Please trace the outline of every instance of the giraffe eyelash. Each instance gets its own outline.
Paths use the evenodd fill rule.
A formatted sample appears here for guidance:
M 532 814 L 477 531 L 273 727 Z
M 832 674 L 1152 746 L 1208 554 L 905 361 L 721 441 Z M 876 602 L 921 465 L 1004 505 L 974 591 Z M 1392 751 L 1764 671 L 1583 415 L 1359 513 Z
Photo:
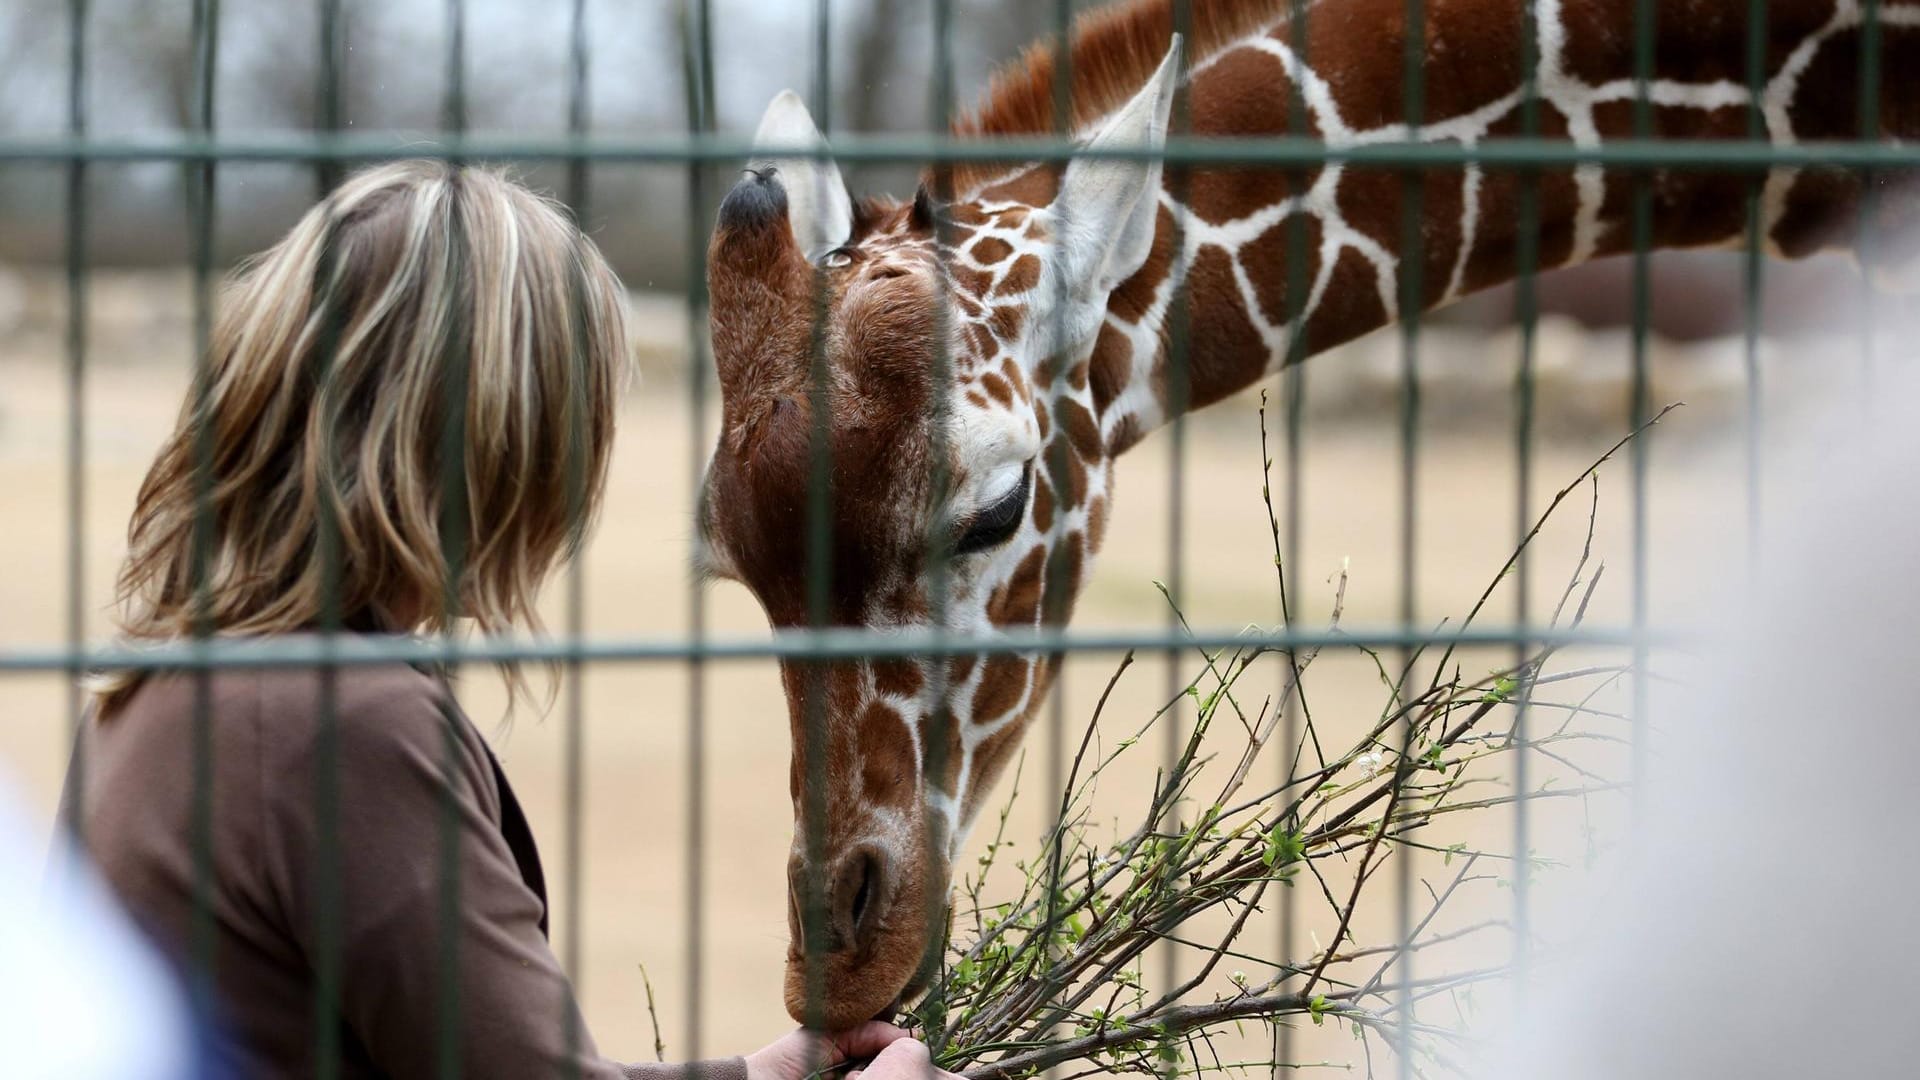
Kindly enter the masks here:
M 1003 497 L 974 515 L 954 548 L 954 555 L 965 555 L 996 547 L 1010 539 L 1024 521 L 1032 486 L 1032 463 L 1028 462 L 1024 468 L 1020 482 Z

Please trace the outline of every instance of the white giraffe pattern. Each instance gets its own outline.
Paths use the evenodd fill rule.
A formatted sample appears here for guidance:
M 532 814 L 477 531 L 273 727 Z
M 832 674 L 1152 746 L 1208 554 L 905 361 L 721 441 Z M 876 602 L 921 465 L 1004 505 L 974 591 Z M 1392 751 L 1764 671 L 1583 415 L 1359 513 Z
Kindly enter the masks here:
M 1290 344 L 1325 299 L 1341 256 L 1351 250 L 1367 261 L 1388 322 L 1398 319 L 1398 256 L 1344 218 L 1337 197 L 1346 168 L 1331 162 L 1303 195 L 1283 198 L 1235 221 L 1210 224 L 1162 187 L 1159 204 L 1175 217 L 1183 244 L 1140 320 L 1132 323 L 1109 311 L 1104 322 L 1132 346 L 1132 372 L 1099 422 L 1104 445 L 1126 424 L 1144 433 L 1167 419 L 1151 378 L 1173 299 L 1203 249 L 1215 247 L 1228 255 L 1241 306 L 1268 348 L 1270 373 L 1289 355 Z M 1035 294 L 999 295 L 1009 270 L 1023 254 L 1047 259 L 1049 240 L 1026 229 L 988 222 L 955 247 L 939 247 L 939 259 L 992 276 L 977 315 L 954 312 L 952 350 L 958 374 L 953 405 L 956 456 L 964 463 L 977 436 L 1040 440 L 1033 410 L 969 402 L 967 372 L 998 370 L 1003 358 L 1035 357 L 1035 318 L 991 357 L 969 355 L 965 328 L 989 325 L 998 305 L 1030 310 Z M 1329 83 L 1277 35 L 1289 25 L 1285 16 L 1211 53 L 1193 66 L 1188 78 L 1197 78 L 1231 55 L 1249 51 L 1270 56 L 1302 91 L 1302 101 L 1321 137 L 1334 149 L 1413 140 L 1475 146 L 1524 105 L 1522 86 L 1466 113 L 1412 129 L 1404 122 L 1363 129 L 1349 125 Z M 950 715 L 958 728 L 961 759 L 953 792 L 926 782 L 922 725 L 934 711 L 934 683 L 913 697 L 881 693 L 867 672 L 863 695 L 902 716 L 913 745 L 919 790 L 948 825 L 949 859 L 960 852 L 979 806 L 971 806 L 974 758 L 979 747 L 1035 708 L 1044 664 L 1030 656 L 1025 687 L 1002 714 L 976 723 L 969 719 L 987 664 L 975 664 L 967 678 L 947 688 Z M 994 636 L 987 601 L 1036 545 L 1049 550 L 1074 531 L 1086 538 L 1084 574 L 1098 545 L 1088 530 L 1090 507 L 1111 497 L 1112 457 L 1087 464 L 1087 495 L 1071 507 L 1057 496 L 1052 527 L 1042 533 L 1029 515 L 1019 534 L 966 581 L 957 579 L 946 627 L 957 635 Z M 1565 116 L 1570 140 L 1582 149 L 1601 146 L 1595 107 L 1635 99 L 1640 85 L 1630 78 L 1590 85 L 1568 71 L 1561 0 L 1538 0 L 1538 101 Z M 1318 268 L 1297 319 L 1279 326 L 1266 315 L 1239 252 L 1297 213 L 1321 224 Z M 1800 42 L 1765 85 L 1759 103 L 1769 139 L 1778 147 L 1796 142 L 1790 112 L 1800 79 L 1825 43 L 1862 23 L 1860 0 L 1839 0 L 1828 22 Z M 1577 201 L 1569 266 L 1593 258 L 1606 235 L 1602 167 L 1582 164 L 1573 171 Z M 1657 106 L 1713 110 L 1751 105 L 1747 85 L 1727 80 L 1700 83 L 1656 79 L 1647 84 L 1648 99 Z M 1482 216 L 1482 169 L 1471 164 L 1462 169 L 1460 241 L 1439 305 L 1460 297 Z M 1785 168 L 1771 171 L 1762 190 L 1762 222 L 1770 245 L 1797 173 Z M 1015 202 L 981 202 L 981 193 L 1039 167 L 1029 166 L 993 178 L 961 196 L 984 214 L 1046 212 Z M 1093 412 L 1089 391 L 1056 377 L 1047 389 L 1051 416 L 1070 398 Z M 1882 4 L 1879 19 L 1888 27 L 1920 28 L 1920 5 Z M 1007 243 L 1012 254 L 990 265 L 975 258 L 975 248 L 988 237 Z M 885 239 L 923 259 L 935 254 L 937 245 L 902 234 Z M 899 626 L 897 613 L 875 611 L 869 626 Z M 1075 135 L 1085 139 L 1106 124 L 1105 116 L 1083 126 Z M 1078 359 L 1084 362 L 1094 346 L 1081 342 Z M 1301 7 L 1310 12 L 1326 0 L 1310 0 Z

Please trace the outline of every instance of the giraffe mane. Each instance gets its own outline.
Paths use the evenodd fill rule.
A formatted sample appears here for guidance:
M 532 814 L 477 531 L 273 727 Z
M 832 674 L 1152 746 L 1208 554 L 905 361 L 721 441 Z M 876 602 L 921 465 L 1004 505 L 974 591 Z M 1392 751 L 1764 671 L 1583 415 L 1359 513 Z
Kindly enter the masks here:
M 1071 131 L 1077 131 L 1107 115 L 1131 98 L 1163 61 L 1175 30 L 1172 0 L 1130 0 L 1078 16 L 1072 30 Z M 954 121 L 952 134 L 962 137 L 1045 135 L 1057 132 L 1054 109 L 1056 58 L 1052 41 L 1046 39 L 1027 47 L 1019 58 L 1003 66 L 992 79 L 979 107 Z M 1241 37 L 1284 19 L 1296 0 L 1191 0 L 1192 16 L 1186 46 L 1188 64 L 1195 64 Z M 956 164 L 953 171 L 954 190 L 964 191 L 985 185 L 1010 170 L 993 163 Z

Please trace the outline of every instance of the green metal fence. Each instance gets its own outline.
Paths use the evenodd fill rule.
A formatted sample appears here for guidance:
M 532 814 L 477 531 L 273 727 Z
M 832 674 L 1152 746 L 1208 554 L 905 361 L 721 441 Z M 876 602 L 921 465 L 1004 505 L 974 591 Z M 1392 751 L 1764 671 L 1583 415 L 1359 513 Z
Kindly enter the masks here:
M 687 633 L 663 639 L 594 639 L 584 635 L 582 577 L 570 576 L 565 633 L 553 640 L 399 640 L 328 633 L 313 641 L 184 641 L 142 649 L 86 640 L 81 576 L 87 467 L 89 177 L 96 166 L 126 162 L 173 163 L 184 172 L 193 271 L 196 354 L 204 358 L 214 305 L 214 236 L 223 164 L 273 162 L 311 166 L 316 194 L 327 192 L 355 164 L 427 155 L 458 161 L 563 163 L 568 169 L 564 200 L 584 215 L 590 165 L 684 166 L 689 181 L 687 298 L 693 317 L 687 386 L 696 485 L 710 442 L 704 251 L 719 177 L 750 154 L 747 142 L 715 131 L 712 13 L 707 0 L 682 4 L 685 132 L 616 136 L 589 133 L 592 44 L 586 0 L 572 0 L 566 135 L 498 137 L 467 134 L 467 15 L 464 0 L 447 0 L 444 119 L 431 144 L 343 131 L 341 0 L 314 0 L 321 26 L 316 130 L 269 135 L 227 135 L 215 129 L 220 1 L 191 0 L 193 130 L 159 135 L 95 137 L 89 127 L 89 5 L 71 0 L 67 31 L 67 130 L 63 137 L 0 137 L 0 168 L 61 166 L 66 170 L 68 634 L 65 641 L 0 651 L 0 673 L 65 673 L 76 686 L 69 700 L 74 725 L 83 721 L 78 677 L 100 668 L 213 670 L 221 667 L 316 665 L 329 672 L 393 660 L 463 664 L 515 659 L 562 662 L 575 689 L 586 665 L 683 663 L 690 681 L 686 890 L 688 909 L 685 1051 L 699 1053 L 704 894 L 706 665 L 738 660 L 953 656 L 989 652 L 1059 654 L 1161 649 L 1172 655 L 1253 643 L 1284 652 L 1324 647 L 1411 651 L 1429 644 L 1516 652 L 1554 643 L 1624 650 L 1642 670 L 1652 649 L 1679 638 L 1648 624 L 1648 458 L 1643 441 L 1630 444 L 1634 551 L 1631 620 L 1625 625 L 1561 629 L 1530 625 L 1528 564 L 1519 563 L 1513 620 L 1505 627 L 1437 631 L 1415 624 L 1415 530 L 1419 518 L 1420 348 L 1425 286 L 1417 272 L 1402 275 L 1402 393 L 1399 413 L 1401 618 L 1392 625 L 1326 631 L 1286 625 L 1269 632 L 1144 626 L 1123 632 L 1011 632 L 988 647 L 940 629 L 879 634 L 833 626 L 736 640 L 711 635 L 699 586 L 692 587 Z M 1534 374 L 1540 173 L 1594 164 L 1633 174 L 1634 320 L 1630 414 L 1636 428 L 1650 418 L 1647 269 L 1654 170 L 1717 170 L 1748 175 L 1746 406 L 1750 519 L 1757 520 L 1762 419 L 1759 393 L 1760 185 L 1768 169 L 1812 167 L 1863 171 L 1920 169 L 1920 145 L 1886 142 L 1770 144 L 1758 105 L 1751 107 L 1747 141 L 1677 142 L 1652 138 L 1651 78 L 1657 4 L 1638 0 L 1636 138 L 1593 148 L 1541 137 L 1533 4 L 1527 4 L 1524 134 L 1470 145 L 1407 142 L 1338 148 L 1308 137 L 1208 140 L 1174 133 L 1163 153 L 1174 185 L 1191 169 L 1214 166 L 1301 168 L 1340 162 L 1404 177 L 1402 254 L 1419 249 L 1423 170 L 1476 165 L 1524 176 L 1517 322 L 1522 328 L 1513 430 L 1515 535 L 1522 538 L 1533 522 Z M 834 157 L 844 162 L 928 164 L 1052 161 L 1091 154 L 1060 137 L 988 141 L 832 132 Z M 569 884 L 563 923 L 579 923 L 584 742 L 580 694 L 569 693 L 562 872 Z M 1296 363 L 1285 372 L 1284 522 L 1288 550 L 1298 549 L 1303 387 L 1312 370 Z M 941 131 L 954 103 L 951 0 L 930 0 L 935 45 L 931 129 Z M 1879 4 L 1868 3 L 1859 66 L 1862 130 L 1879 129 Z M 830 0 L 816 0 L 815 100 L 825 102 L 831 70 Z M 1768 4 L 1751 0 L 1748 80 L 1755 90 L 1765 81 Z M 1406 115 L 1424 115 L 1423 35 L 1414 34 L 1405 58 Z M 1530 897 L 1524 873 L 1515 879 L 1512 916 L 1523 969 Z M 1168 581 L 1178 598 L 1185 526 L 1177 512 L 1168 526 Z M 336 1026 L 322 1021 L 316 1058 L 322 1076 L 339 1069 Z M 1397 886 L 1400 938 L 1411 932 L 1413 884 L 1405 861 Z M 1176 418 L 1170 443 L 1175 508 L 1184 483 L 1183 426 Z M 203 797 L 197 824 L 212 828 L 205 742 L 195 766 Z M 316 793 L 327 826 L 337 825 L 337 789 L 323 779 Z M 452 986 L 443 985 L 447 1007 L 438 1036 L 452 1070 Z M 340 978 L 339 957 L 318 960 L 323 1001 Z M 1176 401 L 1186 380 L 1184 346 L 1177 334 L 1172 363 Z M 1529 850 L 1529 817 L 1523 800 L 1516 815 L 1515 849 Z M 1635 747 L 1646 722 L 1645 679 L 1636 679 Z M 1303 52 L 1311 4 L 1297 0 L 1295 48 Z M 577 972 L 584 943 L 570 933 L 564 966 Z M 1058 0 L 1053 36 L 1067 36 L 1071 4 Z M 1190 0 L 1173 0 L 1175 27 L 1191 28 Z M 1515 792 L 1529 792 L 1525 753 L 1516 756 Z M 815 532 L 832 528 L 816 483 Z M 1423 0 L 1406 0 L 1408 25 L 1424 25 Z M 203 837 L 198 882 L 204 899 L 211 867 Z M 212 927 L 203 919 L 195 927 L 202 960 Z M 1062 728 L 1057 704 L 1050 733 L 1057 748 Z M 1055 93 L 1068 94 L 1064 63 Z M 817 576 L 826 546 L 814 542 Z

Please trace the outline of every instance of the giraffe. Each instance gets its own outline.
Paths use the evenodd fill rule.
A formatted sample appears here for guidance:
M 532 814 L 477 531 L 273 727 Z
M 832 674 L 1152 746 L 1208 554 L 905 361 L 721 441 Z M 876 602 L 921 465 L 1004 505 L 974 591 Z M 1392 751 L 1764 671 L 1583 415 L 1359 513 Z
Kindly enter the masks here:
M 909 199 L 853 199 L 825 152 L 808 158 L 754 160 L 722 203 L 710 247 L 711 331 L 724 412 L 697 523 L 706 572 L 745 584 L 777 628 L 827 623 L 886 631 L 941 623 L 956 635 L 1065 624 L 1108 524 L 1116 458 L 1181 407 L 1205 407 L 1304 357 L 1396 321 L 1409 262 L 1401 248 L 1401 178 L 1336 162 L 1293 171 L 1198 167 L 1176 178 L 1149 154 L 1019 166 L 959 165 Z M 1057 672 L 1057 659 L 988 655 L 781 665 L 794 743 L 787 1007 L 796 1019 L 838 1028 L 890 1011 L 923 987 L 934 964 L 957 852 Z M 1064 126 L 1086 147 L 1162 147 L 1181 82 L 1195 136 L 1254 136 L 1305 132 L 1334 149 L 1410 140 L 1467 146 L 1523 132 L 1524 0 L 1430 0 L 1425 18 L 1425 114 L 1411 128 L 1403 119 L 1404 0 L 1193 0 L 1185 45 L 1175 38 L 1171 0 L 1137 0 L 1081 19 L 1071 39 L 1072 113 Z M 1634 0 L 1534 0 L 1540 133 L 1587 148 L 1632 134 L 1635 113 Z M 1758 111 L 1775 146 L 1858 135 L 1860 0 L 1775 0 L 1770 11 Z M 1660 4 L 1648 98 L 1655 137 L 1746 139 L 1750 111 L 1745 0 Z M 1470 164 L 1424 174 L 1419 267 L 1431 308 L 1518 273 L 1520 176 Z M 1848 246 L 1861 229 L 1889 237 L 1915 223 L 1913 200 L 1865 198 L 1858 174 L 1780 168 L 1765 177 L 1759 205 L 1767 250 L 1788 257 Z M 1626 172 L 1584 164 L 1537 172 L 1539 266 L 1553 269 L 1629 250 L 1633 181 Z M 1737 245 L 1746 237 L 1746 177 L 1660 170 L 1648 180 L 1656 248 Z M 1054 133 L 1054 55 L 1040 46 L 994 80 L 980 109 L 953 127 L 965 138 Z M 1880 4 L 1884 59 L 1876 138 L 1920 135 L 1920 0 Z M 827 581 L 808 575 L 807 490 L 816 428 L 829 446 Z M 799 97 L 787 92 L 767 108 L 756 146 L 825 146 Z M 1176 297 L 1185 290 L 1190 344 L 1184 394 L 1171 385 L 1168 341 Z M 1863 264 L 1877 279 L 1913 283 L 1915 264 L 1888 242 Z M 1306 235 L 1303 280 L 1289 288 L 1288 232 Z M 805 813 L 810 772 L 823 813 Z M 820 903 L 810 931 L 803 896 Z

